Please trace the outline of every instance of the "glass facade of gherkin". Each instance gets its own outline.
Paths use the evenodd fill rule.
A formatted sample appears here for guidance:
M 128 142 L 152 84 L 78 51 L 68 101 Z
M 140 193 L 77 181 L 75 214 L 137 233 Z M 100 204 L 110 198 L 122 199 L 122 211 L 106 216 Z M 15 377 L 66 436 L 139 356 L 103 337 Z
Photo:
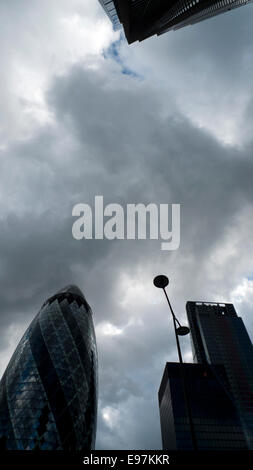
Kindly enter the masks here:
M 46 301 L 28 328 L 21 340 L 9 363 L 0 383 L 0 450 L 85 450 L 94 449 L 96 433 L 97 409 L 97 352 L 95 335 L 91 310 L 82 293 L 77 286 L 68 286 Z

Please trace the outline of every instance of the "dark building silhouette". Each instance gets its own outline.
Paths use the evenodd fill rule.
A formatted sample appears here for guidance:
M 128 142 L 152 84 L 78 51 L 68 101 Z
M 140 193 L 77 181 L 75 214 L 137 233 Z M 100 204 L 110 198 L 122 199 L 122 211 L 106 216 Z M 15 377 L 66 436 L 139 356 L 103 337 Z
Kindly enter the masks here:
M 187 387 L 198 448 L 207 450 L 244 449 L 253 449 L 253 347 L 242 320 L 237 314 L 232 304 L 228 304 L 201 302 L 187 302 L 186 309 L 190 330 L 194 364 L 184 364 Z M 163 449 L 193 449 L 188 418 L 188 412 L 185 406 L 185 402 L 180 364 L 167 363 L 165 369 L 159 392 L 159 404 L 163 445 Z
M 203 302 L 187 302 L 186 309 L 191 333 L 194 362 L 205 364 L 223 364 L 229 383 L 234 401 L 239 412 L 247 441 L 249 449 L 253 449 L 253 347 L 246 329 L 242 320 L 237 314 L 232 304 L 211 303 Z
M 252 0 L 157 0 L 99 0 L 116 28 L 122 23 L 128 43 L 132 43 L 136 41 L 141 41 L 156 34 L 160 35 L 171 30 L 178 29 L 188 25 L 193 24 L 219 14 L 252 2 Z
M 92 317 L 92 312 L 81 291 L 75 286 L 68 286 L 46 301 L 39 312 L 30 325 L 22 338 L 9 363 L 0 383 L 0 450 L 86 450 L 93 449 L 95 444 L 97 412 L 97 355 L 95 335 Z
M 224 367 L 220 365 L 211 366 L 206 364 L 183 364 L 194 425 L 198 450 L 243 450 L 247 449 L 245 438 L 241 423 L 235 406 L 223 385 L 227 380 Z M 164 450 L 192 450 L 193 447 L 189 423 L 188 414 L 185 403 L 182 379 L 179 363 L 167 363 L 164 372 L 159 392 L 159 403 L 161 423 L 162 441 Z M 223 378 L 223 383 L 219 380 Z M 227 388 L 229 391 L 229 386 L 227 383 Z

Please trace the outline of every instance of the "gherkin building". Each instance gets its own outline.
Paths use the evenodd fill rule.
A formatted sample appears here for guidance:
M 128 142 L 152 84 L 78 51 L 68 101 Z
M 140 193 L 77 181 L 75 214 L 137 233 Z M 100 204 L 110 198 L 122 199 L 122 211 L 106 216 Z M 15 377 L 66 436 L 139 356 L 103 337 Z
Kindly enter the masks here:
M 97 349 L 91 309 L 79 288 L 75 286 L 68 286 L 48 299 L 44 304 L 28 328 L 17 347 L 9 363 L 0 383 L 0 450 L 53 450 L 78 451 L 94 449 L 95 445 L 97 413 Z

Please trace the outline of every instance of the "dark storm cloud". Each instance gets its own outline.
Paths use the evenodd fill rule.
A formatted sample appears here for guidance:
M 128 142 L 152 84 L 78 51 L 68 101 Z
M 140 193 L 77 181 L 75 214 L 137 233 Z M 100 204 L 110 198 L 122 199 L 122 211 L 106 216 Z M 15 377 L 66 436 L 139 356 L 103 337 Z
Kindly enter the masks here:
M 252 136 L 251 127 L 245 114 L 245 110 L 251 101 L 252 91 L 252 20 L 253 16 L 252 4 L 201 23 L 159 37 L 155 37 L 129 48 L 122 42 L 120 53 L 128 67 L 136 69 L 148 79 L 159 82 L 160 93 L 163 97 L 165 105 L 169 108 L 171 104 L 167 100 L 167 96 L 174 96 L 180 110 L 196 124 L 213 132 L 222 140 L 238 145 Z
M 253 172 L 252 151 L 252 142 L 239 149 L 222 145 L 206 131 L 198 128 L 176 111 L 164 117 L 162 104 L 156 99 L 156 92 L 143 81 L 135 87 L 133 78 L 127 79 L 129 88 L 114 90 L 107 87 L 104 78 L 76 68 L 71 74 L 58 80 L 51 92 L 58 119 L 69 123 L 69 128 L 76 131 L 84 149 L 89 148 L 88 160 L 92 154 L 91 166 L 95 156 L 99 159 L 99 168 L 104 167 L 104 181 L 115 181 L 115 186 L 105 189 L 104 194 L 109 201 L 116 197 L 123 203 L 133 201 L 133 193 L 135 201 L 156 202 L 180 202 L 183 206 L 183 232 L 185 246 L 194 247 L 195 239 L 189 238 L 190 223 L 199 234 L 197 250 L 200 257 L 202 244 L 204 251 L 213 245 L 244 205 L 252 203 L 252 176 Z M 80 158 L 80 176 L 84 176 L 82 172 L 82 157 L 85 162 L 87 153 L 85 149 Z
M 42 126 L 31 136 L 21 142 L 17 140 L 1 151 L 2 204 L 0 242 L 1 317 L 2 349 L 6 348 L 9 325 L 17 323 L 26 325 L 47 297 L 66 284 L 77 283 L 83 290 L 93 309 L 97 332 L 100 371 L 99 376 L 99 422 L 97 447 L 102 448 L 157 448 L 161 447 L 157 399 L 157 392 L 165 361 L 177 360 L 173 335 L 166 306 L 152 284 L 152 277 L 159 272 L 167 273 L 171 278 L 170 293 L 178 315 L 184 319 L 185 300 L 201 297 L 208 300 L 222 300 L 217 295 L 228 298 L 243 277 L 248 275 L 251 268 L 248 254 L 252 246 L 252 181 L 253 167 L 250 128 L 252 121 L 251 65 L 247 61 L 253 40 L 250 30 L 250 7 L 215 20 L 128 48 L 123 42 L 115 45 L 133 75 L 122 74 L 122 65 L 108 53 L 93 61 L 76 64 L 52 79 L 45 97 L 47 109 L 53 121 Z M 105 203 L 165 203 L 180 203 L 182 207 L 181 248 L 175 253 L 162 253 L 158 241 L 74 241 L 71 234 L 73 205 L 82 202 L 93 205 L 95 195 L 104 195 Z M 242 111 L 241 128 L 245 128 L 241 145 L 225 146 L 210 127 L 222 107 L 228 120 L 226 96 L 241 90 L 247 95 L 246 106 Z M 201 128 L 191 116 L 200 115 L 205 119 L 205 106 L 212 99 L 220 107 Z M 190 345 L 186 339 L 184 348 L 187 353 Z

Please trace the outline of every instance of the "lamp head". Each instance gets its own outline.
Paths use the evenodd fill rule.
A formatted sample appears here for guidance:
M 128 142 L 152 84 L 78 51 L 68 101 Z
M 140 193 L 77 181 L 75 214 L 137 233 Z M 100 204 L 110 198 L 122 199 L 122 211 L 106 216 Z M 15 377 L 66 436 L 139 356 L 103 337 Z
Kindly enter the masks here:
M 164 275 L 159 275 L 154 278 L 153 283 L 155 287 L 164 289 L 169 283 L 169 279 Z
M 190 329 L 188 327 L 184 326 L 179 326 L 176 331 L 177 331 L 177 335 L 182 336 L 188 335 L 190 333 Z

